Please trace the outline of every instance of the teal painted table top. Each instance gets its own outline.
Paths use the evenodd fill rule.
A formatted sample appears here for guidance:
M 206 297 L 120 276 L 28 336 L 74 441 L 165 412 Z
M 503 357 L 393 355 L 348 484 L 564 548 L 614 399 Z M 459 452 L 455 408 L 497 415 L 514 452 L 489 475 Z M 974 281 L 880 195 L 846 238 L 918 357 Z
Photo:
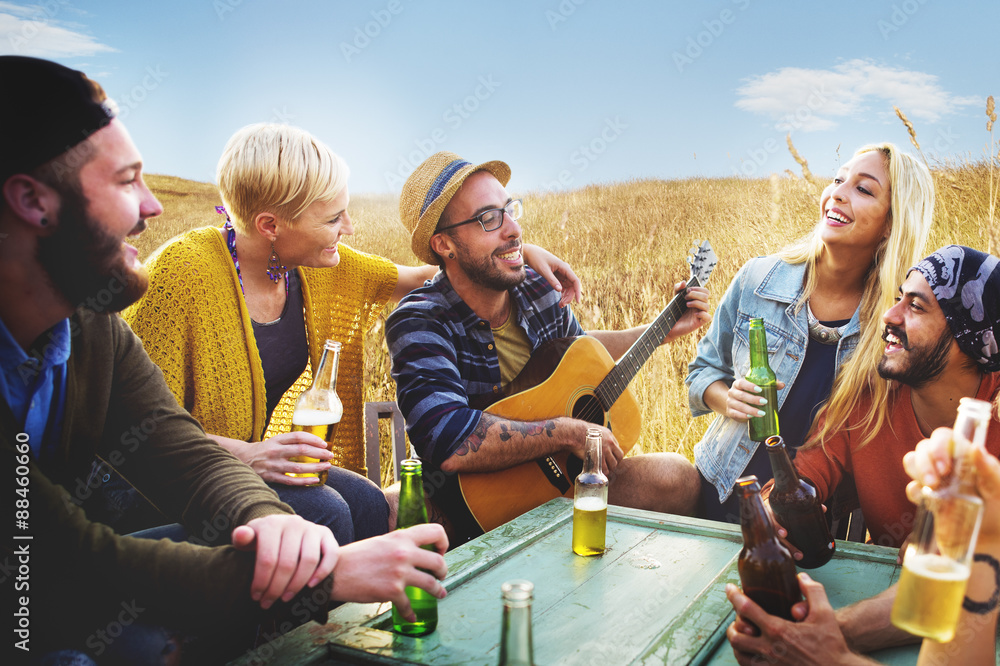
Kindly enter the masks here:
M 331 613 L 327 626 L 311 623 L 273 641 L 237 664 L 413 663 L 420 664 L 497 664 L 501 617 L 500 584 L 521 577 L 534 582 L 533 625 L 534 653 L 537 664 L 736 664 L 724 631 L 734 616 L 723 591 L 727 582 L 739 583 L 735 559 L 742 545 L 739 526 L 610 506 L 605 555 L 586 559 L 571 553 L 572 501 L 558 498 L 450 552 L 446 558 L 449 567 L 448 596 L 439 603 L 439 624 L 436 632 L 416 639 L 391 633 L 390 604 L 345 604 Z M 872 595 L 891 585 L 899 577 L 895 549 L 838 541 L 834 560 L 809 574 L 825 585 L 832 604 L 837 608 Z M 885 664 L 915 664 L 918 645 L 870 655 Z

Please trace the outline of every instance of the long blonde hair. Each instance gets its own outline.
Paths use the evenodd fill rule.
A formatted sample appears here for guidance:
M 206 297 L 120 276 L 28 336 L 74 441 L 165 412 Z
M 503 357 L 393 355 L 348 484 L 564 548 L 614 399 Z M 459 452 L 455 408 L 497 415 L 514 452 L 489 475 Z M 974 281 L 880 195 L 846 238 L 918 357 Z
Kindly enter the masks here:
M 883 154 L 891 190 L 890 207 L 886 222 L 890 225 L 889 235 L 877 246 L 872 266 L 866 277 L 860 305 L 860 339 L 854 352 L 838 371 L 829 399 L 818 413 L 814 423 L 823 423 L 808 439 L 806 446 L 821 445 L 834 433 L 846 427 L 848 417 L 866 393 L 871 396 L 871 407 L 857 426 L 862 432 L 859 448 L 869 443 L 887 422 L 889 384 L 878 376 L 876 368 L 883 352 L 881 315 L 892 306 L 899 286 L 903 283 L 908 269 L 922 258 L 933 217 L 935 195 L 932 177 L 927 167 L 911 155 L 901 151 L 892 142 L 864 145 L 854 155 L 877 151 Z M 820 237 L 821 221 L 811 234 L 779 251 L 776 256 L 792 264 L 806 263 L 806 279 L 803 291 L 796 307 L 801 309 L 815 288 L 815 265 L 826 249 Z

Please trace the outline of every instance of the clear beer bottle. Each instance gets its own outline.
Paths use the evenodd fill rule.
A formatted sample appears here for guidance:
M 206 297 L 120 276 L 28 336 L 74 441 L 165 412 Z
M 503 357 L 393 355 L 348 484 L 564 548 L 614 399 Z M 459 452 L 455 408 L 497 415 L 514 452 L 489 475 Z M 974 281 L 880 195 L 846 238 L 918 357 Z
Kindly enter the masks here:
M 327 340 L 311 387 L 300 394 L 292 418 L 292 432 L 303 431 L 316 435 L 327 442 L 327 449 L 332 450 L 334 440 L 343 411 L 342 403 L 336 391 L 337 376 L 342 343 L 332 340 Z M 287 473 L 291 477 L 315 477 L 317 481 L 313 486 L 325 485 L 328 473 L 324 472 L 303 474 Z M 294 456 L 288 459 L 293 462 L 306 463 L 317 463 L 320 459 L 304 456 Z
M 602 432 L 596 428 L 587 428 L 586 445 L 583 469 L 575 480 L 572 548 L 576 554 L 585 556 L 600 555 L 605 551 L 608 489 L 608 479 L 602 470 Z
M 502 627 L 498 666 L 533 666 L 533 652 L 531 614 L 533 595 L 533 584 L 526 580 L 513 580 L 504 583 L 501 588 L 503 605 Z
M 403 529 L 428 522 L 423 490 L 421 461 L 414 459 L 408 459 L 401 462 L 399 504 L 397 522 L 397 529 Z M 436 629 L 438 618 L 436 597 L 419 587 L 408 586 L 404 589 L 417 619 L 411 623 L 398 613 L 394 603 L 392 611 L 393 629 L 398 633 L 410 636 L 421 636 L 432 632 Z M 422 547 L 432 551 L 434 546 L 429 544 Z
M 776 384 L 776 376 L 769 364 L 768 357 L 766 335 L 762 318 L 751 318 L 749 328 L 750 370 L 745 378 L 762 389 L 758 395 L 767 401 L 765 405 L 761 405 L 757 408 L 765 414 L 763 415 L 749 418 L 749 436 L 752 441 L 763 442 L 769 437 L 779 434 L 777 389 Z
M 803 558 L 796 563 L 800 568 L 812 569 L 826 564 L 834 554 L 835 544 L 815 488 L 807 477 L 799 477 L 781 436 L 771 436 L 765 443 L 774 476 L 774 485 L 769 497 L 770 507 L 778 523 L 787 530 L 787 539 L 802 552 Z
M 769 614 L 792 621 L 791 607 L 802 599 L 794 561 L 789 551 L 778 540 L 774 525 L 760 495 L 760 487 L 755 475 L 737 478 L 735 491 L 740 492 L 741 524 L 744 544 L 738 558 L 738 569 L 743 592 Z
M 960 616 L 983 512 L 983 503 L 977 492 L 975 470 L 968 460 L 973 448 L 984 448 L 991 415 L 991 403 L 970 398 L 961 398 L 952 436 L 952 475 L 942 486 L 935 490 L 924 487 L 911 535 L 904 556 L 897 594 L 891 613 L 891 624 L 910 633 L 943 642 L 950 641 L 954 636 Z

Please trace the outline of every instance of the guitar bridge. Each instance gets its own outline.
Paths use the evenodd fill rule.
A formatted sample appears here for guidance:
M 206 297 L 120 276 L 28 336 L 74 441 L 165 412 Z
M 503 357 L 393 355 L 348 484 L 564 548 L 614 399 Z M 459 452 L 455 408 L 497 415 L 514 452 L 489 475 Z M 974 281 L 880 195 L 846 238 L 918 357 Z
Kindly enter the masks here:
M 570 484 L 566 477 L 566 475 L 555 460 L 551 457 L 545 457 L 547 458 L 537 459 L 536 462 L 551 485 L 557 489 L 560 495 L 564 495 L 570 490 Z

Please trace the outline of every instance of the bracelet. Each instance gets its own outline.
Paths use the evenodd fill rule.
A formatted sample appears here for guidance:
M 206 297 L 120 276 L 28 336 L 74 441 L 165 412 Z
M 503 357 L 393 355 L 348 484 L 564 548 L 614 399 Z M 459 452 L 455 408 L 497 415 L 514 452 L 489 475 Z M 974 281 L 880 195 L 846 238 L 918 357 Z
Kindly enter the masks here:
M 988 564 L 992 567 L 995 577 L 995 584 L 996 588 L 988 601 L 984 602 L 973 601 L 967 595 L 963 600 L 963 609 L 969 612 L 980 615 L 984 615 L 995 610 L 1000 604 L 1000 562 L 991 556 L 986 554 L 976 553 L 974 556 L 974 562 L 983 562 Z

